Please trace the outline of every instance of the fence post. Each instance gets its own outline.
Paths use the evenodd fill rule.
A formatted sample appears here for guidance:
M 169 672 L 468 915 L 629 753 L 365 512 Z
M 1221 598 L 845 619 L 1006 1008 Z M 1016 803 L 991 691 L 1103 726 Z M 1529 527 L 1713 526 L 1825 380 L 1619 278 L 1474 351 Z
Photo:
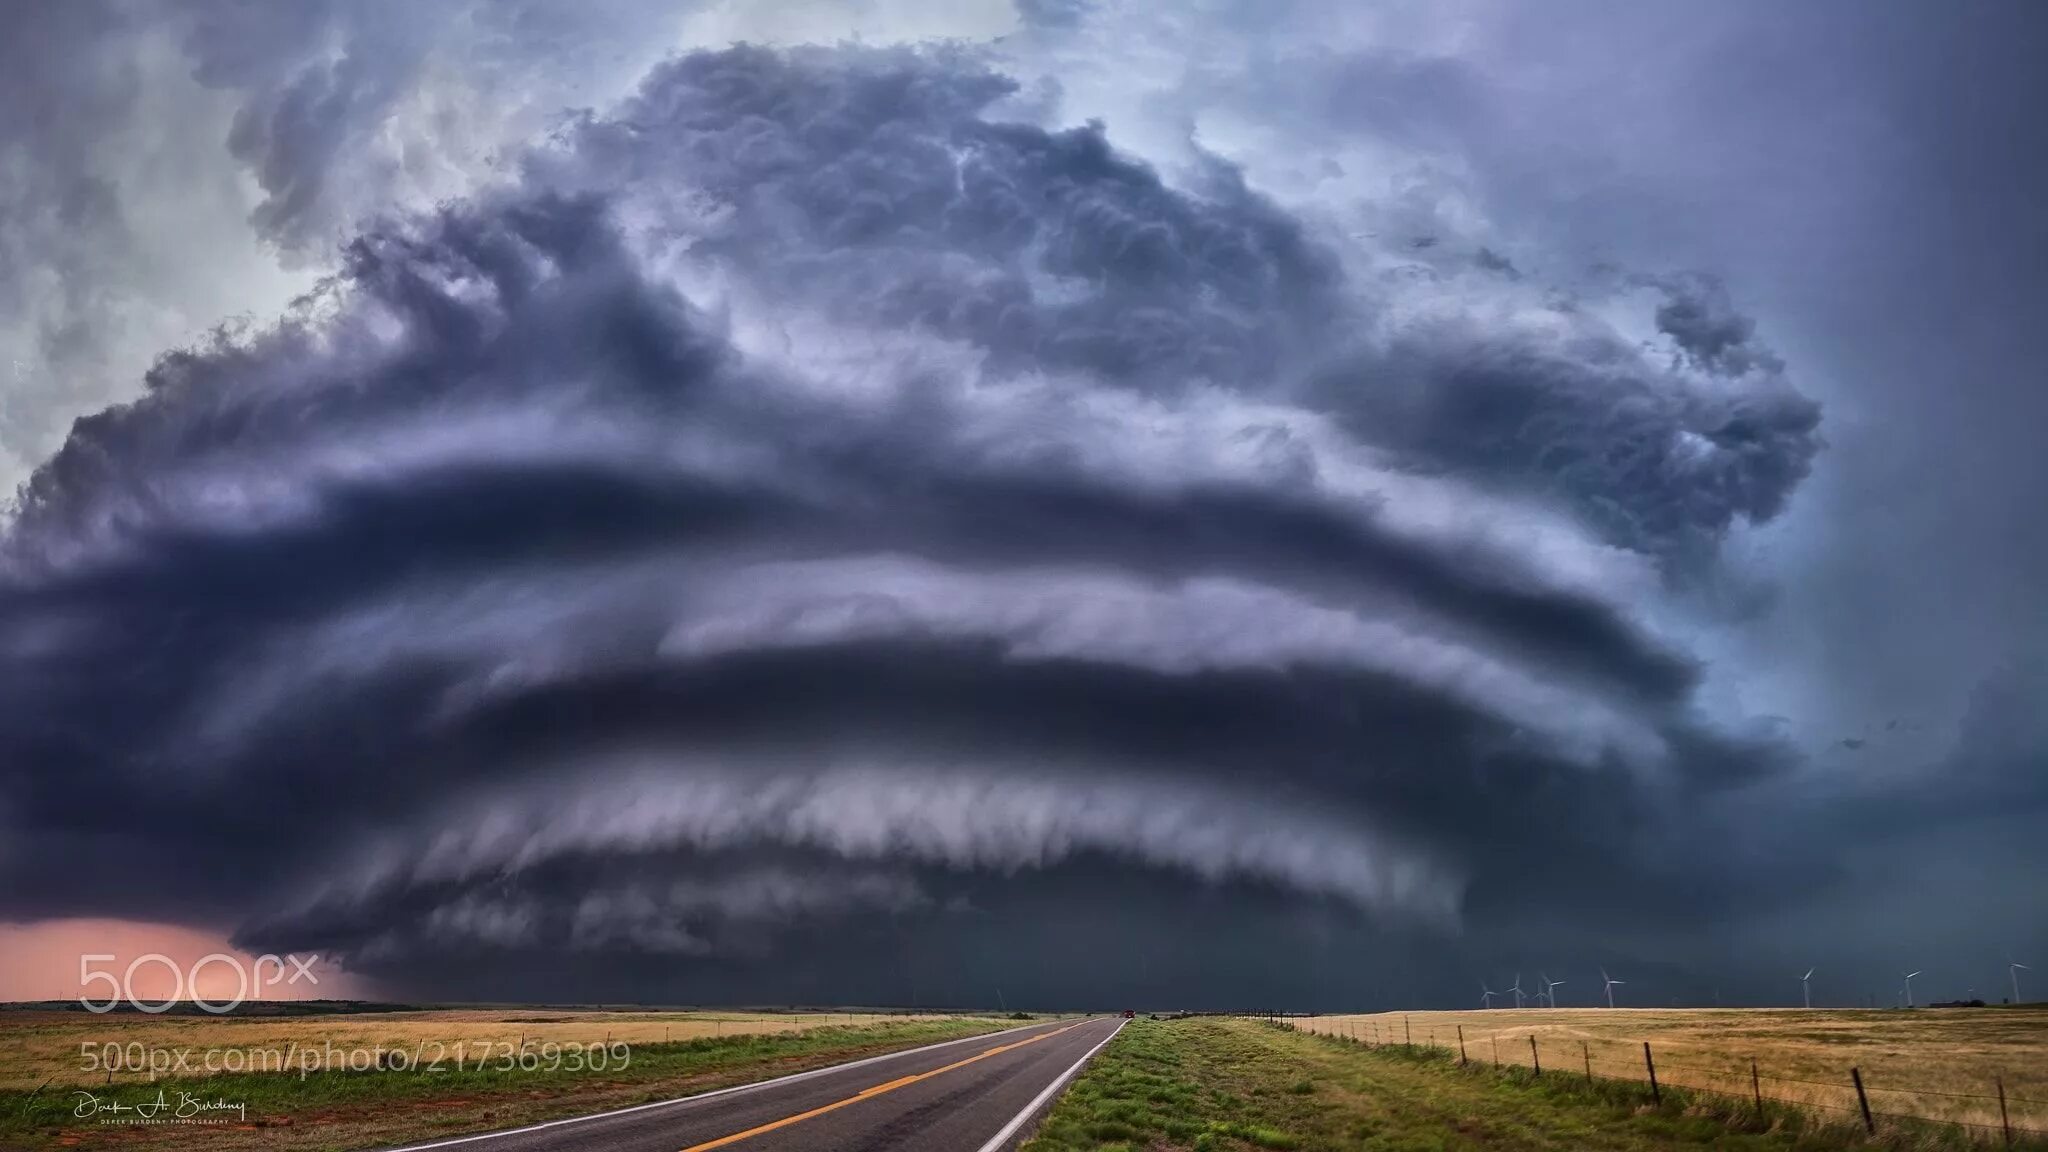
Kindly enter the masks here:
M 1467 1063 L 1467 1058 L 1465 1042 L 1462 1029 L 1462 1025 L 1457 1025 L 1457 1032 L 1459 1044 L 1460 1060 L 1460 1066 L 1465 1066 Z M 2001 1087 L 2001 1098 L 2002 1096 L 2002 1085 Z
M 1433 1054 L 1435 1046 L 1434 1041 L 1434 1031 L 1432 1028 L 1428 1034 L 1428 1046 Z
M 1654 1103 L 1661 1103 L 1661 1096 L 1656 1074 L 1650 1043 L 1645 1040 L 1643 1047 L 1650 1088 Z
M 1592 1074 L 1590 1064 L 1590 1054 L 1588 1042 L 1582 1040 L 1582 1053 L 1585 1063 L 1585 1073 L 1587 1082 L 1590 1084 L 1592 1080 Z
M 1867 1133 L 1874 1134 L 1874 1122 L 1869 1107 L 1863 1083 L 1860 1074 L 1860 1069 L 1852 1067 L 1852 1078 L 1859 1100 L 1859 1104 L 1866 1127 Z
M 1540 1076 L 1541 1072 L 1540 1063 L 1540 1058 L 1538 1054 L 1536 1039 L 1532 1033 L 1529 1038 L 1532 1054 L 1533 1075 Z
M 1498 1036 L 1497 1033 L 1492 1037 L 1493 1059 L 1494 1066 L 1497 1070 L 1500 1066 L 1500 1059 L 1498 1043 Z
M 2003 1088 L 2002 1077 L 1995 1077 L 1999 1102 L 2002 1129 L 2004 1142 L 2007 1147 L 2012 1146 L 2012 1133 L 2007 1112 L 2005 1093 Z
M 1404 1013 L 1404 1045 L 1412 1050 L 1412 1024 L 1408 1016 Z
M 1763 1102 L 1760 1090 L 1760 1079 L 1756 1060 L 1753 1056 L 1751 1060 L 1752 1070 L 1752 1084 L 1757 1114 L 1761 1118 L 1763 1114 Z

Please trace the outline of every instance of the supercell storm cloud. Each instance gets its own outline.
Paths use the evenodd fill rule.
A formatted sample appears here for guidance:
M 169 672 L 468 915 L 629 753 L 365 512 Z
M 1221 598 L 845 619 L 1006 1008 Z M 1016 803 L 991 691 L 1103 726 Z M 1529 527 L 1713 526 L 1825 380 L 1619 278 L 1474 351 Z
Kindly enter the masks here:
M 1116 120 L 1058 124 L 1000 54 L 958 44 L 687 50 L 653 67 L 626 97 L 565 118 L 454 198 L 381 208 L 348 235 L 312 292 L 162 356 L 134 399 L 84 417 L 26 480 L 0 541 L 1 917 L 182 915 L 228 926 L 245 947 L 321 951 L 408 991 L 481 956 L 509 971 L 630 972 L 637 995 L 756 994 L 839 938 L 841 975 L 799 987 L 822 998 L 902 1000 L 889 949 L 854 928 L 884 922 L 919 940 L 1051 926 L 1054 893 L 1121 894 L 1170 933 L 1179 908 L 1285 909 L 1494 955 L 1520 914 L 1506 893 L 1563 889 L 1559 926 L 1772 906 L 1772 868 L 1832 869 L 1825 851 L 1743 830 L 1743 797 L 1792 786 L 1802 756 L 1768 712 L 1710 697 L 1712 617 L 1733 612 L 1725 542 L 1783 515 L 1823 454 L 1823 411 L 1735 285 L 1684 267 L 1603 267 L 1563 281 L 1458 236 L 1362 231 L 1262 191 L 1220 153 L 1162 165 L 1118 145 Z M 1044 994 L 1087 994 L 1086 960 L 1045 958 Z M 291 216 L 289 177 L 262 168 L 270 230 Z M 260 151 L 265 122 L 245 116 L 237 148 Z

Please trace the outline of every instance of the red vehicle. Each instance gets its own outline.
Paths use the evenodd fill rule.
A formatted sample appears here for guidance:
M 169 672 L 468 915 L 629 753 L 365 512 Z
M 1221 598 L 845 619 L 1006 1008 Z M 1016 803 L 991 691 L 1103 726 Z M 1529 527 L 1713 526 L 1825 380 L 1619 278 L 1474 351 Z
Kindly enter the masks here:
M 1130 1009 L 1126 1009 L 1121 1014 L 1123 1019 L 1135 1019 L 1135 1011 Z

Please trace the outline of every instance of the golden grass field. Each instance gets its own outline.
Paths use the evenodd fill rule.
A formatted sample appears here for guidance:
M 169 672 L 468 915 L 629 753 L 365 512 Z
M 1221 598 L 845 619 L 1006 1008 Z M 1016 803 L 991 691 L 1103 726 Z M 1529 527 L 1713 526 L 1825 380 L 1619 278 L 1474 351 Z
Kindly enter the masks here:
M 128 1013 L 100 1016 L 77 1011 L 12 1010 L 0 1012 L 0 1091 L 143 1082 L 149 1075 L 122 1071 L 109 1082 L 105 1073 L 91 1070 L 80 1046 L 101 1050 L 110 1043 L 131 1050 L 185 1050 L 226 1049 L 291 1051 L 294 1072 L 310 1050 L 317 1070 L 326 1052 L 441 1044 L 450 1059 L 463 1044 L 473 1064 L 482 1045 L 606 1044 L 614 1041 L 635 1045 L 712 1036 L 796 1032 L 824 1025 L 922 1019 L 933 1017 L 836 1012 L 636 1011 L 565 1010 L 507 1007 L 284 1016 L 156 1016 Z
M 1588 1059 L 1596 1077 L 1646 1079 L 1643 1043 L 1651 1044 L 1660 1084 L 1752 1095 L 1751 1059 L 1764 1097 L 1805 1106 L 1860 1124 L 1850 1070 L 1860 1069 L 1873 1112 L 1972 1124 L 1994 1137 L 2000 1120 L 1997 1086 L 2003 1083 L 2011 1125 L 2048 1133 L 2048 1005 L 1909 1010 L 1699 1009 L 1506 1009 L 1310 1017 L 1290 1021 L 1303 1030 L 1353 1037 L 1366 1042 L 1430 1044 L 1456 1053 L 1462 1027 L 1465 1052 L 1471 1061 L 1530 1066 L 1532 1036 L 1545 1074 L 1585 1075 Z

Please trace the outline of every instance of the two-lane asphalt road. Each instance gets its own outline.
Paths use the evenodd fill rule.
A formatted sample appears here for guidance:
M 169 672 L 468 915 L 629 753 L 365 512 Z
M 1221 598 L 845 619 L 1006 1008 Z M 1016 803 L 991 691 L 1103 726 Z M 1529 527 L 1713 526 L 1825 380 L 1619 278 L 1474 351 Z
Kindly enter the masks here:
M 445 1148 L 462 1152 L 708 1152 L 714 1149 L 754 1152 L 992 1152 L 1016 1147 L 1032 1119 L 1041 1113 L 1071 1076 L 1118 1031 L 1122 1020 L 1100 1018 L 1038 1025 L 871 1058 L 742 1087 L 508 1131 L 412 1145 L 398 1152 Z

